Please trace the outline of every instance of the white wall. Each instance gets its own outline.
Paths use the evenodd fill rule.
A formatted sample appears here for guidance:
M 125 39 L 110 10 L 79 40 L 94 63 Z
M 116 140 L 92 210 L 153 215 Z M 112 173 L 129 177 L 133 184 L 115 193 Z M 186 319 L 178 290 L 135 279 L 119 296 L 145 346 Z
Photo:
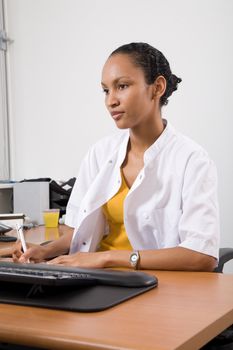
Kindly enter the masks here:
M 174 72 L 183 79 L 178 91 L 171 97 L 169 105 L 165 107 L 163 113 L 177 128 L 203 145 L 217 164 L 219 175 L 219 193 L 221 212 L 222 246 L 233 246 L 233 217 L 232 213 L 233 183 L 232 131 L 233 91 L 233 47 L 232 43 L 233 25 L 233 0 L 227 0 L 99 0 L 6 0 L 9 36 L 14 39 L 14 44 L 10 46 L 8 55 L 10 80 L 11 112 L 12 174 L 15 179 L 49 176 L 55 179 L 67 179 L 76 175 L 81 159 L 91 144 L 114 129 L 113 123 L 105 110 L 100 84 L 101 67 L 111 51 L 121 44 L 133 41 L 146 41 L 161 50 L 169 60 Z

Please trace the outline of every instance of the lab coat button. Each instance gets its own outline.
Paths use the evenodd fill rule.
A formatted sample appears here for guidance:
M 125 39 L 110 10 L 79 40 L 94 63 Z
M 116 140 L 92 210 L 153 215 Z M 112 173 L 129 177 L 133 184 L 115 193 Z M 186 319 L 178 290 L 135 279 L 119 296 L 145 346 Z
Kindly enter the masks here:
M 84 245 L 86 245 L 86 242 L 81 243 Z
M 85 214 L 87 212 L 85 208 L 83 211 Z
M 148 213 L 144 212 L 143 215 L 144 219 L 147 220 L 149 219 L 149 217 Z
M 114 162 L 111 160 L 109 160 L 109 164 L 112 164 Z

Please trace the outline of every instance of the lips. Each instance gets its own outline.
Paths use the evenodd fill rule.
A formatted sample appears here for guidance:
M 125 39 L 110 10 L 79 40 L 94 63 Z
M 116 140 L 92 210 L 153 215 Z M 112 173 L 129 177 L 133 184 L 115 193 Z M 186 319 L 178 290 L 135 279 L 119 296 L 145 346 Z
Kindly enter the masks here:
M 111 112 L 111 115 L 114 120 L 119 120 L 122 116 L 124 113 L 123 111 L 115 111 Z

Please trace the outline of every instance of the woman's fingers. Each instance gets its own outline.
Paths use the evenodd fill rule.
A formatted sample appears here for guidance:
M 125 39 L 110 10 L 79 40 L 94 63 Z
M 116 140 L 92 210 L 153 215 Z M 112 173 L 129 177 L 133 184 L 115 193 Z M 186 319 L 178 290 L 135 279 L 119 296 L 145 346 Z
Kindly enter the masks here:
M 57 257 L 47 262 L 47 264 L 56 265 L 60 264 L 65 265 L 67 261 L 68 256 L 60 256 L 58 257 Z
M 21 243 L 18 239 L 13 247 L 12 252 L 12 258 L 14 262 L 18 262 L 19 259 L 22 254 L 21 247 Z

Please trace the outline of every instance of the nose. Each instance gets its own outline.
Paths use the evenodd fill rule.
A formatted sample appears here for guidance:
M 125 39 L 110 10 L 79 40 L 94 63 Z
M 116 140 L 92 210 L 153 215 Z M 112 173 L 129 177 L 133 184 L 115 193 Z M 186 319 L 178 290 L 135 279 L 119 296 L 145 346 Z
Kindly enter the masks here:
M 118 97 L 117 96 L 116 92 L 113 91 L 113 90 L 108 92 L 108 95 L 106 95 L 106 103 L 107 107 L 113 108 L 117 106 L 119 106 L 120 102 Z

